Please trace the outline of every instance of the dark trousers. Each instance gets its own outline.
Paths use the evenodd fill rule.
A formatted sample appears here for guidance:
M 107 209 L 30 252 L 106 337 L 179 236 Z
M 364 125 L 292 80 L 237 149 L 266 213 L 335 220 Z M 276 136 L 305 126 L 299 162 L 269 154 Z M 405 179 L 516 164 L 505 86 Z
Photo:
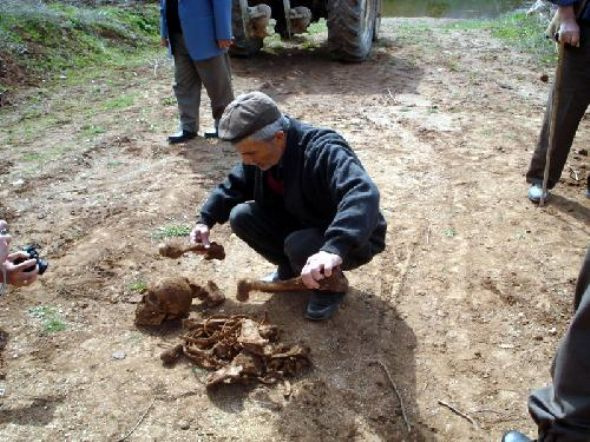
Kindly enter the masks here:
M 255 202 L 250 202 L 236 205 L 230 213 L 230 224 L 233 232 L 257 252 L 270 262 L 279 266 L 279 276 L 283 279 L 299 275 L 306 262 L 308 257 L 318 252 L 324 243 L 324 233 L 321 229 L 302 226 L 285 210 L 277 207 L 269 208 L 263 208 Z M 372 257 L 371 246 L 367 244 L 359 248 L 354 249 L 343 258 L 342 270 L 350 270 L 356 268 L 370 261 Z
M 554 138 L 555 142 L 551 157 L 548 184 L 549 189 L 553 188 L 558 182 L 561 176 L 579 124 L 590 102 L 590 24 L 583 24 L 581 28 L 581 42 L 580 49 L 566 46 L 564 52 L 561 93 L 559 99 Z M 527 183 L 541 184 L 543 180 L 547 149 L 549 145 L 549 133 L 553 103 L 554 85 L 550 94 L 539 139 L 526 176 Z
M 575 297 L 575 313 L 569 328 L 561 342 L 555 357 L 552 373 L 553 384 L 547 387 L 533 392 L 529 399 L 529 410 L 539 429 L 539 442 L 590 442 L 590 248 L 586 255 L 578 280 Z
M 213 118 L 217 122 L 221 117 L 225 108 L 234 98 L 231 81 L 231 67 L 227 53 L 209 59 L 196 61 L 192 60 L 185 45 L 183 34 L 174 34 L 170 37 L 174 57 L 175 73 L 175 83 L 173 87 L 177 101 L 180 115 L 180 129 L 196 133 L 199 128 L 199 112 L 202 86 L 204 86 L 210 98 Z

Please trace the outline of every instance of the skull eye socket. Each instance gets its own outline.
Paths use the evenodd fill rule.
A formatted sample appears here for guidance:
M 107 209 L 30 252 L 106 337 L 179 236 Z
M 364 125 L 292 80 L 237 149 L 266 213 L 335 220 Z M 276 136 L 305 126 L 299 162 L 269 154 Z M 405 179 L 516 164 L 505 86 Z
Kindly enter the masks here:
M 154 306 L 159 306 L 159 302 L 158 298 L 155 294 L 150 292 L 150 294 L 149 292 L 145 298 L 144 297 L 146 304 L 148 304 Z

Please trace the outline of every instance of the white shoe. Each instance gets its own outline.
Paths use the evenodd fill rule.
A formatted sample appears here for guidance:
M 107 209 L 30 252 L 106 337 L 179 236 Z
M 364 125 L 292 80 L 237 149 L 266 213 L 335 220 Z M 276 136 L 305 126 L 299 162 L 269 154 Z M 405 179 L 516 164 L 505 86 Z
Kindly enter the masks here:
M 278 272 L 276 270 L 272 272 L 260 279 L 260 281 L 265 282 L 275 282 L 280 281 L 280 280 Z
M 545 192 L 544 196 L 543 193 L 542 186 L 538 184 L 532 184 L 528 191 L 528 196 L 529 200 L 535 203 L 539 203 L 541 199 L 542 195 L 544 200 L 547 200 L 549 196 L 549 191 Z

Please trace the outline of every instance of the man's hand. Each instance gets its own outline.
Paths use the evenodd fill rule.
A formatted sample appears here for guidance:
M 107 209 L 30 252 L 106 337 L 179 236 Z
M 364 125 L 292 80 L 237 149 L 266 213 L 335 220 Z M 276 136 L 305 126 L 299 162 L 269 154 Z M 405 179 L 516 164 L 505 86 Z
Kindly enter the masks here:
M 580 28 L 576 20 L 573 6 L 559 7 L 559 17 L 561 24 L 558 33 L 558 41 L 562 44 L 568 44 L 574 47 L 579 47 L 580 41 Z
M 310 289 L 315 289 L 319 288 L 319 281 L 327 277 L 331 276 L 333 270 L 342 264 L 342 258 L 338 255 L 322 251 L 321 251 L 308 258 L 306 263 L 302 270 L 301 274 L 302 280 L 306 287 Z
M 190 243 L 197 244 L 202 243 L 206 247 L 210 247 L 210 239 L 209 241 L 210 230 L 207 225 L 201 223 L 197 223 L 193 229 L 190 234 Z
M 11 237 L 8 232 L 8 225 L 5 220 L 0 220 L 0 265 L 2 265 L 6 260 L 9 254 L 9 248 Z
M 217 40 L 218 47 L 221 49 L 228 49 L 232 45 L 232 41 L 231 39 L 229 40 Z
M 35 259 L 26 259 L 30 256 L 24 251 L 20 251 L 8 255 L 7 260 L 2 264 L 6 270 L 7 278 L 7 283 L 14 286 L 25 286 L 34 282 L 38 276 L 38 267 Z M 19 258 L 24 258 L 26 260 L 18 264 L 13 263 Z M 34 267 L 34 270 L 26 271 L 26 270 Z
M 160 43 L 161 46 L 164 47 L 168 47 L 169 43 L 169 40 L 166 38 L 161 38 Z

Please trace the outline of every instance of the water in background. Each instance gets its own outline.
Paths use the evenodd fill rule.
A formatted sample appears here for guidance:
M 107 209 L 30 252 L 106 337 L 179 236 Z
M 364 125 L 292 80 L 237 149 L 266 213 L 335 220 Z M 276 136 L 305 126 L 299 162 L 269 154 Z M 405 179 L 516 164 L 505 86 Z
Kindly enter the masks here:
M 422 17 L 420 16 L 455 18 L 485 18 L 492 17 L 530 5 L 532 1 L 514 0 L 383 0 L 383 16 L 396 17 Z

